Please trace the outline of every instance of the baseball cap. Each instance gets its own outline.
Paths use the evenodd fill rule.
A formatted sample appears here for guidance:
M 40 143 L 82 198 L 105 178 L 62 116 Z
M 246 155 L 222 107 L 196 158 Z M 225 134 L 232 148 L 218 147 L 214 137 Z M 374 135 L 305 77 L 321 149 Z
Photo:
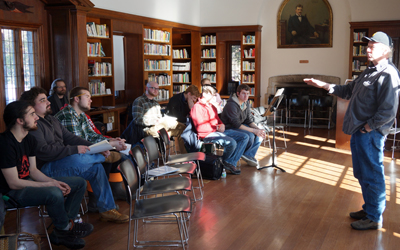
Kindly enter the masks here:
M 392 39 L 386 33 L 379 31 L 375 33 L 370 37 L 364 37 L 361 39 L 365 42 L 371 41 L 381 43 L 389 47 L 392 47 Z

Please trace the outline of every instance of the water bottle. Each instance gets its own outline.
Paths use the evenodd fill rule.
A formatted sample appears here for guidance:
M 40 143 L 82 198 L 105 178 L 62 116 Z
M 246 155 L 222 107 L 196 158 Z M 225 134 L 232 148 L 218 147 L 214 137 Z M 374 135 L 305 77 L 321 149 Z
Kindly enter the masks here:
M 226 173 L 225 169 L 223 169 L 221 177 L 223 179 L 225 179 L 227 174 Z
M 27 250 L 27 248 L 25 244 L 23 243 L 21 243 L 17 249 L 18 250 Z
M 83 221 L 80 215 L 81 214 L 78 214 L 74 221 L 74 223 L 82 223 Z

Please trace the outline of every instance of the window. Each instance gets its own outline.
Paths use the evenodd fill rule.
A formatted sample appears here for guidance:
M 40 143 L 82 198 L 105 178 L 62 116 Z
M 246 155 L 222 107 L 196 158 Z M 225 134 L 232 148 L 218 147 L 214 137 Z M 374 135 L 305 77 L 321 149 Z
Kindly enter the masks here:
M 241 78 L 240 79 L 241 75 L 241 45 L 239 44 L 233 44 L 235 45 L 230 45 L 230 78 L 229 76 L 230 81 L 237 82 L 239 82 Z
M 37 73 L 37 56 L 35 43 L 35 32 L 30 30 L 21 29 L 1 28 L 2 44 L 3 60 L 4 80 L 5 100 L 7 104 L 18 99 L 18 98 L 22 92 L 28 90 L 32 87 L 37 85 L 38 78 Z

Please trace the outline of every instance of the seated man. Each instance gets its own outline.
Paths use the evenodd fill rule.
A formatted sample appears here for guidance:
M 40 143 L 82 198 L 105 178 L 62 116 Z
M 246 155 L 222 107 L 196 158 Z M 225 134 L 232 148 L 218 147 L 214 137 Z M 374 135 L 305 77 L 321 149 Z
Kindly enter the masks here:
M 194 105 L 197 100 L 200 96 L 200 93 L 198 89 L 195 85 L 190 85 L 185 91 L 179 94 L 177 94 L 170 98 L 166 110 L 167 110 L 166 114 L 173 117 L 176 117 L 178 122 L 185 124 L 187 123 L 187 119 L 189 115 L 191 109 Z
M 236 93 L 231 96 L 227 102 L 221 115 L 221 119 L 226 126 L 227 131 L 231 131 L 243 134 L 248 138 L 246 147 L 242 157 L 247 163 L 248 165 L 252 166 L 259 167 L 258 161 L 254 158 L 261 143 L 265 137 L 265 131 L 258 128 L 256 124 L 253 121 L 253 117 L 251 113 L 250 106 L 248 101 L 250 88 L 247 84 L 242 84 L 238 86 Z
M 38 87 L 34 87 L 27 91 L 23 92 L 20 99 L 27 101 L 35 108 L 36 114 L 40 117 L 37 122 L 38 130 L 28 132 L 36 138 L 38 144 L 36 156 L 38 168 L 45 174 L 50 177 L 80 176 L 89 181 L 94 194 L 97 199 L 97 206 L 99 209 L 101 220 L 119 223 L 127 222 L 130 217 L 121 214 L 117 211 L 108 180 L 103 167 L 101 163 L 105 161 L 105 157 L 101 154 L 85 154 L 89 149 L 91 143 L 77 136 L 65 129 L 57 119 L 50 115 L 48 115 L 51 111 L 49 102 L 46 97 L 46 91 L 42 88 Z M 109 152 L 107 151 L 103 154 L 108 156 Z
M 48 100 L 50 101 L 51 105 L 52 115 L 54 115 L 61 110 L 64 106 L 68 104 L 68 97 L 65 83 L 62 79 L 58 78 L 53 81 L 51 85 L 51 90 L 50 88 Z
M 135 144 L 148 135 L 158 138 L 158 130 L 165 128 L 168 132 L 170 136 L 177 138 L 181 153 L 187 153 L 182 139 L 180 136 L 185 128 L 185 125 L 176 121 L 173 121 L 162 119 L 161 108 L 158 102 L 154 98 L 158 96 L 159 87 L 156 82 L 149 82 L 146 86 L 146 90 L 143 95 L 135 99 L 132 106 L 132 113 L 133 119 L 126 130 L 123 133 L 122 137 L 126 139 L 128 143 Z
M 211 102 L 217 91 L 213 86 L 203 86 L 203 91 L 200 100 L 195 104 L 190 113 L 194 126 L 199 138 L 203 139 L 203 141 L 208 143 L 211 142 L 216 143 L 224 147 L 224 152 L 222 157 L 224 168 L 230 171 L 234 174 L 241 174 L 240 170 L 236 168 L 236 165 L 243 153 L 247 144 L 248 137 L 244 134 L 240 133 L 236 133 L 233 131 L 226 131 L 225 126 L 219 118 L 216 108 L 211 103 Z
M 123 139 L 115 138 L 108 139 L 102 135 L 95 132 L 92 128 L 85 112 L 86 111 L 90 110 L 92 101 L 90 93 L 88 89 L 83 87 L 75 87 L 70 92 L 69 96 L 70 100 L 70 104 L 54 115 L 67 130 L 84 139 L 92 143 L 97 143 L 105 140 L 109 140 L 110 145 L 116 148 L 117 151 L 125 150 L 126 146 Z M 104 162 L 103 166 L 106 172 L 107 178 L 109 179 L 110 172 L 115 173 L 120 177 L 118 167 L 121 162 L 128 159 L 126 156 L 115 151 L 110 151 L 110 155 L 112 159 L 112 162 Z M 116 182 L 109 181 L 112 189 L 114 197 L 125 200 L 126 198 L 125 190 L 122 189 L 122 181 Z M 89 209 L 95 207 L 95 204 L 89 203 Z
M 49 215 L 53 222 L 54 228 L 50 236 L 51 243 L 58 245 L 64 245 L 70 248 L 83 248 L 86 242 L 81 238 L 90 234 L 93 230 L 93 225 L 86 223 L 74 224 L 73 219 L 77 216 L 81 201 L 86 189 L 86 181 L 80 177 L 59 177 L 52 179 L 43 174 L 36 166 L 35 152 L 37 143 L 35 138 L 27 132 L 37 129 L 37 122 L 38 118 L 33 107 L 28 102 L 22 101 L 15 101 L 6 106 L 3 117 L 7 128 L 0 136 L 0 192 L 9 197 L 23 207 L 32 206 L 45 205 Z M 64 196 L 67 198 L 64 202 Z

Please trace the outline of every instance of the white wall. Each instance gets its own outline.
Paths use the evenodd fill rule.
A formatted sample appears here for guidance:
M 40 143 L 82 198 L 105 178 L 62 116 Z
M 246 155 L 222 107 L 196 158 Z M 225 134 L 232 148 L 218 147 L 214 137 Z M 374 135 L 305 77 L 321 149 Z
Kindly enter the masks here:
M 170 21 L 198 26 L 200 26 L 200 0 L 91 0 L 95 7 L 105 9 L 126 13 L 165 20 Z
M 96 7 L 182 23 L 200 26 L 262 25 L 262 43 L 261 47 L 262 53 L 261 83 L 262 103 L 264 103 L 264 94 L 266 90 L 269 77 L 277 75 L 292 74 L 319 74 L 337 76 L 343 81 L 347 78 L 348 73 L 349 37 L 349 22 L 358 21 L 400 20 L 400 0 L 330 0 L 333 14 L 333 48 L 277 49 L 277 14 L 280 6 L 284 0 L 145 0 L 92 0 Z M 309 64 L 300 64 L 298 60 L 308 60 Z

